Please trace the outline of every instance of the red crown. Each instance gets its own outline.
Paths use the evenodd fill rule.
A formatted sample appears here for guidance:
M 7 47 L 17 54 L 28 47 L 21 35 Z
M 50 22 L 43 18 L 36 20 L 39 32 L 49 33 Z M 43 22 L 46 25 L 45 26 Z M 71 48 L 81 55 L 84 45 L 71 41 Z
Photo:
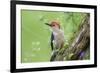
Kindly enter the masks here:
M 56 24 L 60 29 L 60 22 L 58 21 L 53 21 L 52 20 L 51 25 Z

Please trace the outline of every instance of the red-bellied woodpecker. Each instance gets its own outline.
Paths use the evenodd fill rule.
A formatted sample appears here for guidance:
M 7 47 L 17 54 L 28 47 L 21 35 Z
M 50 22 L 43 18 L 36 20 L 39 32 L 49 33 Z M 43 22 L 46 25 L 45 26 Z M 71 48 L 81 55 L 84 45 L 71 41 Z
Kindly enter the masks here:
M 53 21 L 49 24 L 50 23 L 44 23 L 47 25 L 51 27 L 52 28 L 51 41 L 51 45 L 52 51 L 53 49 L 51 61 L 53 61 L 59 49 L 63 48 L 65 39 L 64 38 L 64 33 L 61 29 L 60 24 L 58 21 Z

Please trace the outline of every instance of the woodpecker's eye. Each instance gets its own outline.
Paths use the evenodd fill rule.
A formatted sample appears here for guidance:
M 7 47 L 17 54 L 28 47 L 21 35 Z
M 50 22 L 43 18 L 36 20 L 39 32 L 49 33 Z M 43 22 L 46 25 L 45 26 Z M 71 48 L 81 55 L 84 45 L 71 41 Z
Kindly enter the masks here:
M 51 25 L 54 26 L 56 25 Z

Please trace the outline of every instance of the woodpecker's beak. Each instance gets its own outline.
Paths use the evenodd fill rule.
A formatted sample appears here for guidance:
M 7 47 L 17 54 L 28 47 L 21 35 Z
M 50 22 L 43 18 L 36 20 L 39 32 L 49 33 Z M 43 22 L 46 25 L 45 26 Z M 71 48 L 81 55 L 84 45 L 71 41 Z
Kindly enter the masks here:
M 48 23 L 44 23 L 47 25 L 51 27 L 52 26 Z

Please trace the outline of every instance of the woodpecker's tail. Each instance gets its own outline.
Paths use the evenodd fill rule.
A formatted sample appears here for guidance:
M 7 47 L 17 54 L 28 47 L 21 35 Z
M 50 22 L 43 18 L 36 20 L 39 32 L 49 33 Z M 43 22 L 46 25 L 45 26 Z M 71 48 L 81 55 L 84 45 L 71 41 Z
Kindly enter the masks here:
M 56 56 L 58 52 L 58 51 L 54 51 L 51 57 L 50 61 L 55 61 Z

